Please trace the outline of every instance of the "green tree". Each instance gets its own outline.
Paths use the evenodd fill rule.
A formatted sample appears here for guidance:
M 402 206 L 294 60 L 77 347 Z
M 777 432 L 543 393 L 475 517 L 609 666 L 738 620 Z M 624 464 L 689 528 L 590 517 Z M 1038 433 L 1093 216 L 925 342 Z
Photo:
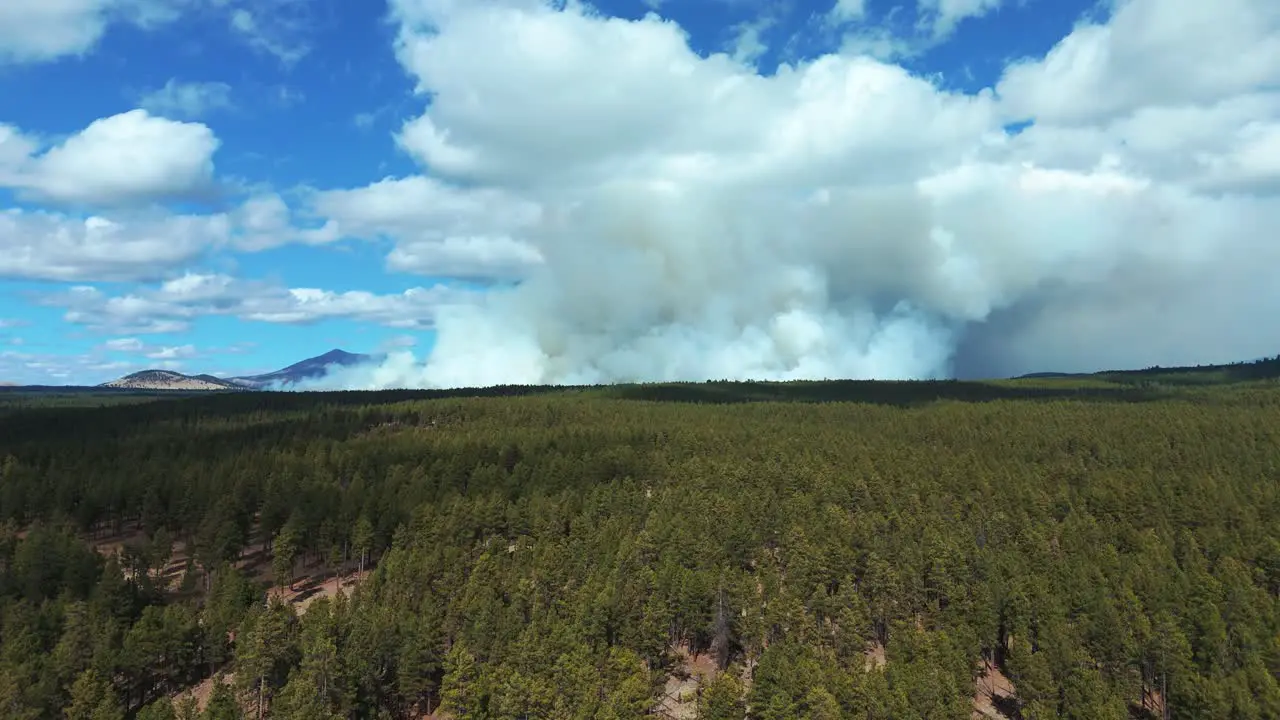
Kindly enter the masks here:
M 352 547 L 359 559 L 358 573 L 363 574 L 366 562 L 373 547 L 374 537 L 374 530 L 373 525 L 366 515 L 361 514 L 357 519 L 352 532 L 351 539 Z
M 731 674 L 726 672 L 718 675 L 703 689 L 698 701 L 698 720 L 743 720 L 745 713 L 742 684 Z
M 178 720 L 173 701 L 167 697 L 155 700 L 141 709 L 136 716 L 136 720 Z
M 255 608 L 242 627 L 242 637 L 237 640 L 235 654 L 236 682 L 258 720 L 264 717 L 275 693 L 283 685 L 296 658 L 296 618 L 291 607 L 274 598 L 267 609 Z
M 474 656 L 461 642 L 455 642 L 446 655 L 444 665 L 445 671 L 441 688 L 441 709 L 459 720 L 485 720 L 488 716 L 486 711 L 487 703 L 487 694 L 481 674 L 481 669 Z
M 71 688 L 70 702 L 64 713 L 65 720 L 124 720 L 125 714 L 118 699 L 109 684 L 92 669 L 88 669 L 80 674 Z

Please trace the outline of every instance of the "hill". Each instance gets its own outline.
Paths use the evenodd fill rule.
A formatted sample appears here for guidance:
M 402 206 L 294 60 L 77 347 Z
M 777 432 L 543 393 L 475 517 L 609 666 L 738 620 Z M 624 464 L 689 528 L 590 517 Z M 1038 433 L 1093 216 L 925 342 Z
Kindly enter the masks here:
M 1022 375 L 1015 379 L 1087 378 L 1107 380 L 1120 383 L 1165 383 L 1182 385 L 1193 384 L 1197 385 L 1253 381 L 1280 378 L 1280 355 L 1274 357 L 1225 364 L 1169 367 L 1154 366 L 1142 369 L 1124 370 L 1111 370 L 1089 373 L 1038 372 Z
M 220 391 L 233 390 L 244 390 L 241 385 L 209 375 L 189 375 L 167 370 L 144 370 L 101 384 L 100 388 L 112 388 L 142 390 Z

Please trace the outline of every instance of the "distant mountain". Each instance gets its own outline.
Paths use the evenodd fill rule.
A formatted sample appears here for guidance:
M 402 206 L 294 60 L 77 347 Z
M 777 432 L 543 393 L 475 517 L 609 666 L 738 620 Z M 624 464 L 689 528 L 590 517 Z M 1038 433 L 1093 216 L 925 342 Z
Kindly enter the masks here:
M 1035 372 L 1019 376 L 1013 379 L 1091 379 L 1130 384 L 1139 383 L 1159 383 L 1181 385 L 1198 385 L 1265 380 L 1280 378 L 1280 356 L 1224 364 L 1168 367 L 1154 366 L 1141 369 L 1100 371 L 1092 373 Z
M 346 367 L 372 362 L 379 358 L 372 355 L 351 353 L 338 349 L 334 349 L 319 356 L 306 359 L 282 369 L 263 374 L 230 378 L 229 381 L 243 387 L 253 389 L 267 389 L 274 386 L 290 386 L 306 380 L 312 380 L 322 378 L 335 368 Z
M 173 371 L 152 369 L 138 372 L 102 384 L 98 387 L 127 389 L 205 391 L 230 390 L 242 390 L 246 388 L 232 382 L 209 375 L 187 375 Z
M 146 390 L 182 390 L 186 391 L 265 390 L 294 385 L 302 381 L 321 378 L 337 367 L 347 367 L 377 360 L 377 356 L 349 353 L 338 348 L 316 357 L 306 359 L 282 369 L 258 375 L 228 378 L 220 378 L 209 374 L 190 375 L 168 370 L 151 369 L 133 373 L 97 386 L 103 388 Z
M 1013 379 L 1041 379 L 1062 378 L 1081 377 L 1077 374 L 1060 372 L 1034 372 L 1018 376 Z

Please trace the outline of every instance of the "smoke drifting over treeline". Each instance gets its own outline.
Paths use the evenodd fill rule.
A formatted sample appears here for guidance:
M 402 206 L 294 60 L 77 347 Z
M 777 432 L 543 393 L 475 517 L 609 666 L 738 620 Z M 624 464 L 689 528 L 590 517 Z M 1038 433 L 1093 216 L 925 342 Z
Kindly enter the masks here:
M 441 194 L 487 193 L 465 230 L 495 268 L 523 267 L 521 283 L 442 307 L 436 314 L 437 341 L 428 358 L 395 353 L 381 366 L 336 374 L 329 382 L 353 388 L 719 379 L 964 377 L 1244 359 L 1276 353 L 1280 344 L 1272 318 L 1279 316 L 1280 140 L 1280 62 L 1262 63 L 1280 44 L 1280 10 L 1269 0 L 1232 0 L 1211 13 L 1190 0 L 1124 2 L 1104 24 L 1081 24 L 1043 59 L 1010 64 L 994 88 L 964 94 L 869 57 L 831 54 L 766 75 L 726 55 L 697 56 L 674 24 L 654 17 L 630 22 L 529 2 L 398 2 L 401 61 L 433 98 L 424 115 L 406 124 L 399 142 L 431 170 Z M 1186 66 L 1183 55 L 1192 44 L 1217 67 Z M 474 47 L 496 48 L 479 60 L 466 54 Z M 506 247 L 522 261 L 490 255 Z M 1031 120 L 1018 134 L 1003 128 Z

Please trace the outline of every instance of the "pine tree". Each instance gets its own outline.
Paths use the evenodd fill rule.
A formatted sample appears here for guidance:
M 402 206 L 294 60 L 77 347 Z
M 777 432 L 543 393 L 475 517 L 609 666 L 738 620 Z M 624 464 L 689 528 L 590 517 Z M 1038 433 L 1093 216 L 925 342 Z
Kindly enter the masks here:
M 166 697 L 162 697 L 152 702 L 140 710 L 136 716 L 136 720 L 178 720 L 173 701 Z
M 359 559 L 358 573 L 363 574 L 366 562 L 372 549 L 374 540 L 374 527 L 366 515 L 362 514 L 358 518 L 352 531 L 351 541 L 352 547 L 357 554 Z
M 90 669 L 80 674 L 71 688 L 70 702 L 64 712 L 65 720 L 124 720 L 125 714 L 118 699 L 109 684 L 97 674 L 96 670 Z
M 742 698 L 743 692 L 742 685 L 733 674 L 726 672 L 718 675 L 703 689 L 698 702 L 698 720 L 743 720 L 745 713 L 745 705 Z
M 461 642 L 455 642 L 445 657 L 445 672 L 441 687 L 441 709 L 459 720 L 484 720 L 488 717 L 485 711 L 486 701 L 481 670 L 474 657 Z
M 267 610 L 256 609 L 242 629 L 242 637 L 237 640 L 235 660 L 236 682 L 258 720 L 264 717 L 275 691 L 282 686 L 296 654 L 296 620 L 291 607 L 274 598 Z

